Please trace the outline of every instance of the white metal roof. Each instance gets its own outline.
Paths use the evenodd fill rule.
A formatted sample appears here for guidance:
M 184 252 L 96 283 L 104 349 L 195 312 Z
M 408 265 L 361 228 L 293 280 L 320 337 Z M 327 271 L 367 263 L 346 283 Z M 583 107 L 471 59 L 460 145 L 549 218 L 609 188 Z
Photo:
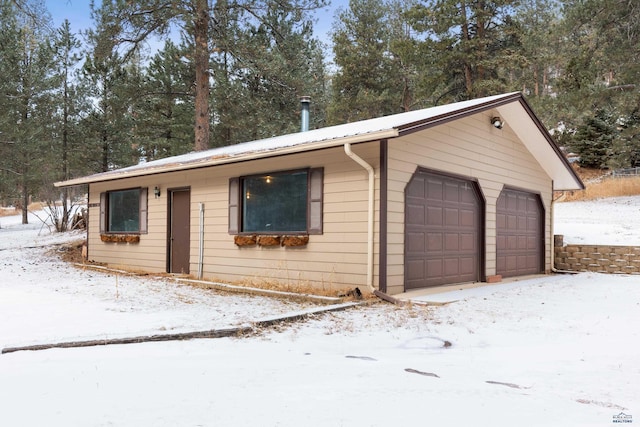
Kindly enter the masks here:
M 482 98 L 340 125 L 264 139 L 161 159 L 111 171 L 55 183 L 59 187 L 78 185 L 217 165 L 336 146 L 348 143 L 356 143 L 395 138 L 403 133 L 417 128 L 431 126 L 492 108 L 497 108 L 506 121 L 541 164 L 554 181 L 554 189 L 581 189 L 583 185 L 546 131 L 519 92 Z

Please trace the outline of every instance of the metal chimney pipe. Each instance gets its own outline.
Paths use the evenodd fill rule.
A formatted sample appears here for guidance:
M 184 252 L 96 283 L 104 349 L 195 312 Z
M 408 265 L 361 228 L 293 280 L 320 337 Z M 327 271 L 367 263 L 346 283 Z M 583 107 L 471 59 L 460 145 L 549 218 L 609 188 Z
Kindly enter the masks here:
M 301 132 L 305 132 L 309 130 L 310 116 L 309 109 L 311 98 L 308 96 L 300 96 L 301 108 Z

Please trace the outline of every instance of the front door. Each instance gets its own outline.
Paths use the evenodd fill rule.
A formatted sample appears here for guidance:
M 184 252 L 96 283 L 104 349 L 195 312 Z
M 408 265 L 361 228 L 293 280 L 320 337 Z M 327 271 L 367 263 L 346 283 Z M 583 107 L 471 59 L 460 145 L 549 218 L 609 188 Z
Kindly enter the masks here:
M 169 201 L 168 248 L 169 261 L 168 262 L 168 272 L 173 273 L 189 274 L 190 270 L 190 189 L 177 189 L 168 191 Z

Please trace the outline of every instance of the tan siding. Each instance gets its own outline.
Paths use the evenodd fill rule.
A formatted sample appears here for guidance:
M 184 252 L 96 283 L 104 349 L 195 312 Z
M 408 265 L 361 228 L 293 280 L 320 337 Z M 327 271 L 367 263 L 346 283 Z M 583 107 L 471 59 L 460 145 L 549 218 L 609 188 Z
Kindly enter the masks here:
M 502 130 L 494 129 L 489 122 L 492 112 L 486 112 L 390 141 L 389 147 L 388 244 L 388 275 L 387 284 L 389 293 L 403 292 L 404 288 L 404 189 L 418 166 L 477 179 L 486 202 L 485 219 L 486 260 L 485 275 L 495 274 L 496 264 L 496 235 L 495 204 L 504 185 L 512 186 L 541 194 L 546 211 L 545 220 L 545 232 L 547 237 L 546 258 L 546 269 L 550 269 L 550 215 L 548 207 L 551 199 L 551 180 L 514 134 L 506 127 Z
M 96 261 L 159 273 L 166 270 L 167 188 L 191 187 L 191 233 L 190 268 L 193 275 L 198 271 L 199 220 L 199 203 L 204 204 L 204 277 L 231 282 L 275 280 L 288 284 L 306 283 L 327 288 L 365 286 L 367 261 L 367 173 L 338 147 L 330 149 L 207 168 L 92 184 L 90 190 L 92 204 L 99 204 L 99 192 L 141 186 L 149 187 L 149 233 L 141 235 L 139 244 L 101 243 L 99 233 L 99 207 L 90 207 L 89 242 L 89 257 Z M 387 212 L 388 229 L 387 242 L 387 292 L 392 293 L 403 292 L 404 256 L 404 189 L 418 166 L 478 179 L 486 204 L 486 275 L 495 274 L 495 204 L 502 187 L 506 185 L 540 193 L 546 210 L 545 227 L 546 236 L 551 233 L 549 206 L 551 201 L 551 181 L 507 126 L 501 132 L 488 124 L 491 113 L 487 112 L 394 139 L 389 141 Z M 309 244 L 303 248 L 287 248 L 237 247 L 228 231 L 228 205 L 229 179 L 234 177 L 311 167 L 324 167 L 323 235 L 310 235 Z M 376 173 L 376 221 L 380 216 L 378 211 L 380 200 L 379 143 L 353 145 L 353 151 L 375 167 Z M 379 283 L 378 273 L 379 235 L 376 226 L 375 241 L 375 284 Z M 550 241 L 547 237 L 546 266 L 550 268 Z M 155 185 L 161 188 L 162 196 L 156 200 L 152 192 Z
M 100 262 L 154 271 L 166 271 L 167 188 L 191 186 L 191 273 L 198 272 L 199 218 L 199 204 L 204 203 L 204 277 L 231 282 L 275 280 L 291 285 L 300 282 L 328 288 L 361 287 L 366 285 L 367 214 L 367 174 L 360 166 L 347 157 L 342 147 L 333 149 L 184 172 L 163 174 L 141 179 L 116 181 L 111 183 L 93 184 L 91 188 L 92 203 L 99 203 L 99 192 L 141 185 L 149 186 L 149 234 L 141 236 L 140 244 L 118 246 L 102 243 L 97 232 L 99 211 L 92 207 L 90 223 L 90 258 Z M 308 167 L 324 167 L 324 229 L 322 235 L 311 235 L 309 244 L 303 248 L 287 248 L 237 247 L 228 231 L 228 192 L 229 178 L 239 176 L 289 170 Z M 353 145 L 353 151 L 377 168 L 379 163 L 379 144 Z M 152 188 L 157 185 L 162 188 L 162 197 L 154 200 Z M 379 173 L 376 173 L 376 188 L 379 188 Z

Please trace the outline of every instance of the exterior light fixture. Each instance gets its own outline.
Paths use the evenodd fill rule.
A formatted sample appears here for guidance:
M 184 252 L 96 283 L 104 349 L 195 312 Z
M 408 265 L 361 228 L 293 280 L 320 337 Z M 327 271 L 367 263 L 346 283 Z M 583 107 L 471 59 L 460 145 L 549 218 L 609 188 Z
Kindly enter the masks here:
M 498 129 L 502 129 L 504 124 L 504 123 L 501 118 L 496 116 L 491 118 L 491 123 L 494 127 Z
M 161 195 L 161 191 L 159 187 L 157 186 L 155 186 L 154 191 L 155 198 L 159 198 Z

